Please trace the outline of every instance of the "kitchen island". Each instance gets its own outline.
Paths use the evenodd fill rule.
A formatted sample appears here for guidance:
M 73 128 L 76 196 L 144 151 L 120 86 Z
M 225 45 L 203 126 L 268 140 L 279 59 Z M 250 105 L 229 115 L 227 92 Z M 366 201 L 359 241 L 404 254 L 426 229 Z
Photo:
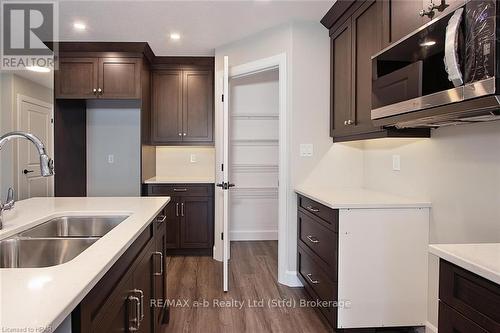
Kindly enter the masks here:
M 151 229 L 151 236 L 157 231 L 152 225 L 163 213 L 164 208 L 170 201 L 169 197 L 150 197 L 146 198 L 34 198 L 18 202 L 14 210 L 4 213 L 4 229 L 0 231 L 0 241 L 57 217 L 63 216 L 118 215 L 127 215 L 127 218 L 73 259 L 60 265 L 40 268 L 0 268 L 0 327 L 5 331 L 20 331 L 53 332 L 80 304 L 101 280 L 141 237 Z

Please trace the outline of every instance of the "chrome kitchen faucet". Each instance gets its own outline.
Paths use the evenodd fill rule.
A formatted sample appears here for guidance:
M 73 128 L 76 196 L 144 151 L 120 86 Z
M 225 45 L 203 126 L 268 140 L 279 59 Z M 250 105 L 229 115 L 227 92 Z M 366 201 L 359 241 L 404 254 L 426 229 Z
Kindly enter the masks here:
M 46 153 L 45 147 L 43 143 L 39 138 L 32 134 L 24 132 L 10 132 L 0 137 L 0 151 L 4 144 L 12 139 L 19 138 L 23 138 L 28 140 L 35 145 L 38 151 L 40 158 L 40 163 L 41 175 L 44 177 L 48 177 L 54 175 L 54 165 L 53 161 Z M 6 202 L 2 202 L 0 199 L 0 231 L 3 227 L 3 223 L 2 219 L 3 211 L 12 209 L 15 203 L 14 196 L 14 192 L 12 188 L 9 188 L 8 194 Z

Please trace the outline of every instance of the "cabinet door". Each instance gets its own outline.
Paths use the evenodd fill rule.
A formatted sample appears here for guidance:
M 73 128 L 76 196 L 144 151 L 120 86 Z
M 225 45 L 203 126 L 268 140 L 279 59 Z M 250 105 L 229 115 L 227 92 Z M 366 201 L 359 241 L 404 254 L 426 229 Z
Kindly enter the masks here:
M 467 318 L 441 301 L 439 303 L 439 310 L 438 331 L 441 333 L 487 333 L 487 331 L 481 327 L 471 320 Z
M 390 4 L 391 6 L 391 42 L 394 42 L 412 32 L 424 24 L 424 20 L 420 13 L 423 8 L 425 0 L 391 0 Z
M 133 275 L 131 274 L 126 277 L 108 297 L 105 305 L 99 311 L 95 319 L 88 330 L 84 328 L 82 332 L 106 333 L 111 332 L 128 332 L 130 328 L 136 324 L 131 322 L 135 317 L 134 311 L 135 307 L 132 310 L 132 302 L 136 302 L 129 299 L 129 296 L 135 296 L 130 292 L 133 288 Z M 86 327 L 89 323 L 83 324 L 82 322 L 82 327 Z
M 183 132 L 183 142 L 200 142 L 202 143 L 213 142 L 213 115 L 214 111 L 213 98 L 213 72 L 209 70 L 190 70 L 183 72 Z
M 194 248 L 209 248 L 213 246 L 213 199 L 208 197 L 183 197 L 181 204 L 181 226 L 180 230 L 181 244 L 181 248 L 185 249 Z
M 158 222 L 155 238 L 155 249 L 154 272 L 154 299 L 158 301 L 166 302 L 167 298 L 166 289 L 166 242 L 166 220 L 163 222 Z M 153 310 L 154 314 L 154 324 L 156 328 L 161 327 L 162 317 L 162 306 L 161 308 L 162 303 L 157 303 Z
M 137 99 L 141 98 L 141 82 L 140 78 L 141 66 L 141 59 L 137 58 L 99 58 L 99 87 L 101 91 L 99 95 L 100 98 L 119 99 Z
M 360 133 L 367 133 L 380 130 L 380 128 L 374 126 L 371 119 L 372 91 L 372 65 L 371 56 L 379 51 L 389 43 L 389 27 L 386 25 L 389 20 L 389 8 L 386 1 L 382 0 L 365 2 L 352 16 L 352 27 L 353 45 L 354 49 L 352 62 L 353 74 L 354 79 L 352 83 L 352 110 L 350 119 L 356 123 L 351 125 L 353 132 Z
M 351 115 L 352 73 L 351 63 L 352 59 L 351 30 L 351 21 L 349 20 L 334 33 L 331 37 L 331 115 L 330 113 L 331 128 L 330 135 L 333 137 L 345 135 L 350 133 L 350 129 L 346 122 L 350 119 Z
M 151 307 L 150 301 L 153 297 L 154 294 L 153 281 L 154 272 L 153 261 L 155 245 L 152 241 L 144 252 L 145 253 L 135 270 L 133 275 L 134 285 L 134 290 L 139 297 L 141 302 L 141 318 L 139 330 L 138 332 L 148 333 L 153 332 L 153 320 L 154 308 Z
M 67 99 L 91 99 L 97 97 L 93 90 L 98 88 L 98 58 L 59 58 L 59 69 L 55 71 L 55 94 L 56 98 Z
M 152 139 L 153 143 L 161 144 L 176 143 L 182 142 L 182 71 L 178 70 L 166 70 L 153 73 L 152 90 Z
M 167 217 L 165 222 L 166 230 L 166 245 L 165 245 L 167 249 L 180 249 L 180 232 L 179 228 L 180 216 L 180 203 L 178 197 L 171 197 L 171 201 L 165 208 L 165 213 Z

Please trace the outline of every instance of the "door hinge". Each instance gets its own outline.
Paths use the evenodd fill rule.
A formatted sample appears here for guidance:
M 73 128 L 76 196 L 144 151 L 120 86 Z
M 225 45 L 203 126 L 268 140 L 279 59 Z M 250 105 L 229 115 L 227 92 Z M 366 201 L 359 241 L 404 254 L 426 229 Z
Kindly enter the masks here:
M 224 233 L 221 233 L 221 240 L 224 240 Z
M 224 164 L 221 164 L 221 170 L 223 173 L 224 169 Z
M 223 103 L 224 101 L 224 94 L 222 94 L 222 99 L 221 97 Z
M 51 118 L 51 124 L 54 124 L 54 118 Z

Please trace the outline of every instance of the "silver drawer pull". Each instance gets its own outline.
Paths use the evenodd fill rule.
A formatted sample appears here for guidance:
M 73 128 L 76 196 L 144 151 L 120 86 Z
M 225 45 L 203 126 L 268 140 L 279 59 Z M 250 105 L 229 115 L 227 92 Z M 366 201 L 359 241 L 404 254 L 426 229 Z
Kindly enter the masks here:
M 311 283 L 313 284 L 317 284 L 320 282 L 317 280 L 313 280 L 312 278 L 312 274 L 307 274 L 306 276 Z
M 176 216 L 179 217 L 179 203 L 176 203 Z
M 140 317 L 139 322 L 143 322 L 142 321 L 144 318 L 144 294 L 142 290 L 136 289 L 133 292 L 140 295 L 140 307 L 139 305 L 140 311 Z
M 134 302 L 136 303 L 135 310 L 135 318 L 131 319 L 130 320 L 129 327 L 129 331 L 132 332 L 138 331 L 140 327 L 140 301 L 138 297 L 134 296 L 129 296 L 128 299 L 130 303 Z
M 176 192 L 187 192 L 188 189 L 186 188 L 174 188 L 173 191 Z
M 164 262 L 163 257 L 163 253 L 161 252 L 153 252 L 153 255 L 158 256 L 159 254 L 160 258 L 160 272 L 154 272 L 153 276 L 162 276 L 164 271 L 163 264 Z
M 318 213 L 320 210 L 316 208 L 314 208 L 311 206 L 307 206 L 306 208 L 307 210 L 312 212 L 314 213 Z
M 157 223 L 161 223 L 165 222 L 165 221 L 167 217 L 166 215 L 161 215 L 163 216 L 158 216 L 156 220 Z
M 315 244 L 320 242 L 317 238 L 311 235 L 309 235 L 305 237 L 310 241 L 310 242 Z

